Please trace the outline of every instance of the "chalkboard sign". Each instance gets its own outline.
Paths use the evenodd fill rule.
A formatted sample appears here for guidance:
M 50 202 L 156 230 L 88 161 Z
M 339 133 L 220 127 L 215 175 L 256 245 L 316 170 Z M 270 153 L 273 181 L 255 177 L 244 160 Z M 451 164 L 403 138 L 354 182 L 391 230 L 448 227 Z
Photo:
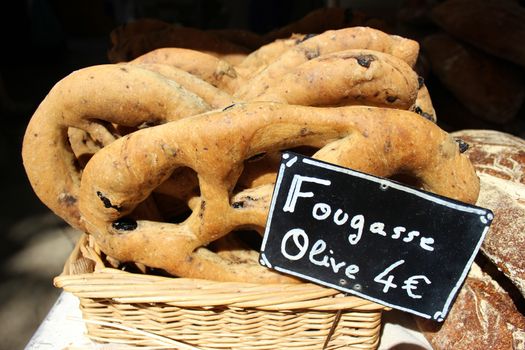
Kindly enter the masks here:
M 260 254 L 260 264 L 272 269 L 365 298 L 381 304 L 439 321 L 443 321 L 470 268 L 493 218 L 491 211 L 430 193 L 389 180 L 362 173 L 291 153 L 284 153 L 282 159 Z

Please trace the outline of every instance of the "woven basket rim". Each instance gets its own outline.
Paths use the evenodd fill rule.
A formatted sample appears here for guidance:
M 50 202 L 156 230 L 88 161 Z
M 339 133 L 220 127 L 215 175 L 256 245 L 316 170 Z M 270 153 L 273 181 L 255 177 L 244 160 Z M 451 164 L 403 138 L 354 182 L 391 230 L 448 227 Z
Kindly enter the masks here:
M 236 348 L 247 349 L 271 350 L 278 348 L 318 350 L 324 343 L 328 349 L 345 348 L 368 350 L 377 349 L 381 328 L 381 313 L 388 308 L 358 297 L 346 295 L 335 290 L 310 283 L 288 284 L 263 284 L 214 281 L 195 279 L 158 276 L 129 272 L 106 266 L 101 253 L 92 237 L 83 233 L 65 264 L 62 274 L 54 279 L 54 285 L 80 298 L 80 307 L 87 329 L 86 335 L 94 341 L 159 348 L 200 349 L 219 350 Z
M 221 306 L 258 309 L 263 310 L 303 310 L 334 311 L 345 309 L 353 309 L 357 311 L 373 311 L 388 310 L 385 306 L 355 296 L 342 293 L 336 290 L 310 283 L 288 284 L 263 284 L 236 282 L 225 282 L 197 279 L 159 276 L 129 272 L 106 266 L 102 259 L 100 251 L 89 235 L 83 233 L 65 264 L 62 274 L 54 278 L 54 285 L 81 298 L 107 298 L 119 303 L 166 303 L 174 306 L 189 307 L 216 307 Z

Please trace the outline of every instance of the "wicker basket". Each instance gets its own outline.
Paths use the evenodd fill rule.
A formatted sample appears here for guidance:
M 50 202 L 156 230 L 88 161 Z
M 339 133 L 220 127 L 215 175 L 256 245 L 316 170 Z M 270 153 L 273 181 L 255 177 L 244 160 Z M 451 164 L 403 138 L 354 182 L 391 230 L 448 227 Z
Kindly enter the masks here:
M 188 349 L 377 349 L 381 327 L 381 314 L 385 307 L 357 297 L 344 295 L 334 290 L 312 284 L 266 285 L 219 282 L 181 278 L 162 277 L 145 274 L 125 272 L 108 266 L 94 242 L 84 235 L 67 261 L 62 275 L 55 278 L 55 285 L 79 297 L 81 309 L 89 337 L 95 341 L 157 348 Z

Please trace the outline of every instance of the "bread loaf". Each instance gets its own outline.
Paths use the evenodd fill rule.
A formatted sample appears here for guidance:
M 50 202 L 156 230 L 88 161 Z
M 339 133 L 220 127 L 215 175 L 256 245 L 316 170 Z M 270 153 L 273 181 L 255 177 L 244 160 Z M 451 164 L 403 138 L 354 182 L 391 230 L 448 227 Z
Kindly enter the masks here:
M 467 142 L 470 146 L 470 150 L 466 153 L 473 164 L 480 179 L 480 193 L 477 205 L 490 209 L 496 214 L 489 231 L 482 245 L 481 250 L 512 282 L 525 297 L 525 261 L 524 257 L 525 247 L 525 140 L 513 136 L 502 132 L 490 130 L 465 130 L 451 134 Z
M 525 250 L 525 189 L 524 178 L 525 156 L 525 141 L 506 133 L 490 130 L 462 130 L 452 134 L 453 137 L 459 138 L 471 145 L 467 155 L 473 164 L 480 178 L 481 188 L 477 204 L 494 211 L 495 217 L 481 249 L 490 261 L 484 268 L 493 273 L 491 262 L 525 295 L 523 251 Z M 519 295 L 510 294 L 495 280 L 498 276 L 493 277 L 474 264 L 443 325 L 419 318 L 415 320 L 435 350 L 447 349 L 525 349 L 525 317 L 518 306 Z
M 448 0 L 434 7 L 431 14 L 432 19 L 446 31 L 488 53 L 520 65 L 525 66 L 525 46 L 522 41 L 525 36 L 525 8 L 516 1 L 504 0 L 486 0 L 482 1 L 472 0 Z
M 468 110 L 441 82 L 433 77 L 428 80 L 429 89 L 432 99 L 432 103 L 436 111 L 439 112 L 438 125 L 445 130 L 450 132 L 467 129 L 496 129 L 496 125 L 483 120 Z
M 444 33 L 427 36 L 422 43 L 422 48 L 430 61 L 432 70 L 438 78 L 470 112 L 482 119 L 494 123 L 503 124 L 515 118 L 525 99 L 525 83 L 521 77 L 521 73 L 517 68 L 463 43 Z
M 447 319 L 441 324 L 421 318 L 416 319 L 417 324 L 434 349 L 435 350 L 498 350 L 525 349 L 525 318 L 517 309 L 509 295 L 488 275 L 482 272 L 478 265 L 474 264 L 448 315 Z
M 492 130 L 462 130 L 452 133 L 454 137 L 460 138 L 470 145 L 467 155 L 475 167 L 478 173 L 488 174 L 496 177 L 525 185 L 525 140 L 503 132 Z

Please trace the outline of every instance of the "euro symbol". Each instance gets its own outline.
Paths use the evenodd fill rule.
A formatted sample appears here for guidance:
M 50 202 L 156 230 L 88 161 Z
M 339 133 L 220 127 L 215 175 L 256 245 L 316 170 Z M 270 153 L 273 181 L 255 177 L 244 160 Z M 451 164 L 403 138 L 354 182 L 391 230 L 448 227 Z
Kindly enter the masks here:
M 421 295 L 413 294 L 412 290 L 416 290 L 419 283 L 418 279 L 420 279 L 424 280 L 426 284 L 431 284 L 431 282 L 426 276 L 422 275 L 415 275 L 405 280 L 403 286 L 401 288 L 406 290 L 409 297 L 416 299 L 419 299 L 423 297 Z

